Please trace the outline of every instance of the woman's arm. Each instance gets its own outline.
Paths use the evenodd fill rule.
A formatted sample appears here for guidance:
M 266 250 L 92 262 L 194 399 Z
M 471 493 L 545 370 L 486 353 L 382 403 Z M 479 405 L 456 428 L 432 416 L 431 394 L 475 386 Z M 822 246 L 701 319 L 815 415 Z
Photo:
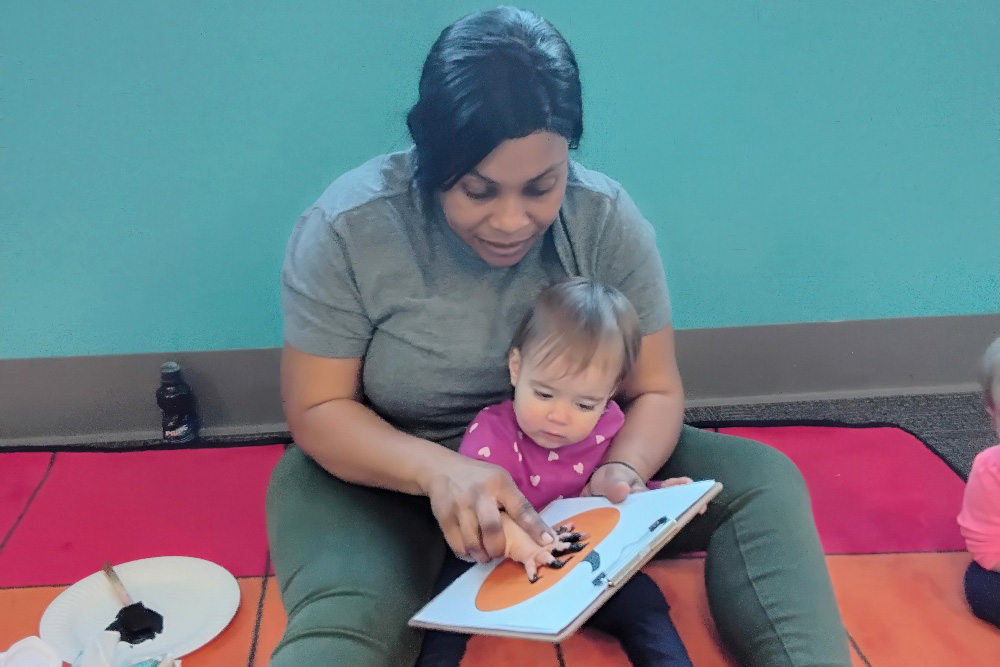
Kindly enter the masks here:
M 308 354 L 286 344 L 281 358 L 281 385 L 283 405 L 289 427 L 297 445 L 327 471 L 348 482 L 422 495 L 430 471 L 447 464 L 450 452 L 434 443 L 405 434 L 395 429 L 359 402 L 361 360 L 329 358 Z
M 542 544 L 553 541 L 551 532 L 513 483 L 508 473 L 500 467 L 472 460 L 435 443 L 406 434 L 394 428 L 359 402 L 361 391 L 361 360 L 329 358 L 308 354 L 286 344 L 283 350 L 281 365 L 281 389 L 285 414 L 296 444 L 328 472 L 348 482 L 429 497 L 435 515 L 450 546 L 456 554 L 483 560 L 503 555 L 505 548 L 500 513 L 501 508 Z
M 676 361 L 673 328 L 669 325 L 656 332 L 643 337 L 636 366 L 624 384 L 622 392 L 625 404 L 625 423 L 605 455 L 604 460 L 622 462 L 633 468 L 634 472 L 624 465 L 606 465 L 597 469 L 589 485 L 589 492 L 594 495 L 606 495 L 614 502 L 620 502 L 625 496 L 623 482 L 633 491 L 645 490 L 645 482 L 657 472 L 672 454 L 677 444 L 683 420 L 684 404 L 683 387 Z

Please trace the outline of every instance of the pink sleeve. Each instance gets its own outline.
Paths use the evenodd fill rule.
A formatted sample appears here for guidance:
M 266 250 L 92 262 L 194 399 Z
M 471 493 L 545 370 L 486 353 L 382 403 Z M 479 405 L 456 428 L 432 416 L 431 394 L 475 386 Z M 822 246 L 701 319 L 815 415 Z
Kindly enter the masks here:
M 979 454 L 975 459 L 965 490 L 962 510 L 957 518 L 968 549 L 978 563 L 986 569 L 991 569 L 1000 564 L 1000 446 L 995 446 Z
M 516 451 L 509 446 L 500 446 L 515 440 L 516 425 L 508 422 L 501 410 L 494 406 L 480 412 L 467 428 L 458 451 L 462 454 L 471 458 L 499 465 L 514 474 L 516 467 Z

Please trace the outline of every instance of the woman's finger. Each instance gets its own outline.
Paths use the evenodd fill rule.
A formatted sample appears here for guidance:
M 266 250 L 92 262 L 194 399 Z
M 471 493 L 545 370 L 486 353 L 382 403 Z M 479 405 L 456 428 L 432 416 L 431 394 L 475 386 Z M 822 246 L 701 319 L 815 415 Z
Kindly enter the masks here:
M 456 518 L 454 505 L 449 505 L 448 509 L 439 511 L 435 508 L 434 515 L 438 522 L 445 540 L 449 547 L 455 555 L 461 558 L 465 555 L 465 547 L 460 526 Z
M 462 543 L 463 553 L 469 556 L 477 562 L 486 562 L 489 560 L 481 543 L 481 538 L 479 530 L 479 524 L 476 513 L 470 508 L 460 508 L 458 511 L 459 524 Z
M 528 501 L 512 482 L 505 485 L 498 495 L 498 500 L 508 515 L 537 543 L 543 546 L 548 546 L 555 541 L 554 531 L 546 524 Z
M 489 559 L 502 557 L 505 553 L 506 544 L 500 512 L 496 499 L 486 494 L 479 496 L 476 505 L 476 514 L 481 540 L 481 546 Z

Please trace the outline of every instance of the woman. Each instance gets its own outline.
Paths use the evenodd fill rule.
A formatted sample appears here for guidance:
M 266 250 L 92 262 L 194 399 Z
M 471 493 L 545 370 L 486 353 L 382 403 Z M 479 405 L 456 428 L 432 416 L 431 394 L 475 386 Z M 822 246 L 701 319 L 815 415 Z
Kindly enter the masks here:
M 512 330 L 542 287 L 570 276 L 587 276 L 619 288 L 636 307 L 644 333 L 635 369 L 623 386 L 626 422 L 588 488 L 619 503 L 627 490 L 642 491 L 647 479 L 686 476 L 721 480 L 726 490 L 704 515 L 692 522 L 671 545 L 672 552 L 707 549 L 706 582 L 714 619 L 726 644 L 746 665 L 850 665 L 846 642 L 801 477 L 792 464 L 770 447 L 682 426 L 683 392 L 675 360 L 666 282 L 651 229 L 619 184 L 568 159 L 583 133 L 580 82 L 575 58 L 559 32 L 531 12 L 503 7 L 465 17 L 443 31 L 424 63 L 417 102 L 407 118 L 414 149 L 377 158 L 338 179 L 302 217 L 289 242 L 283 278 L 286 345 L 282 357 L 282 389 L 288 421 L 296 442 L 277 466 L 268 491 L 269 541 L 289 623 L 271 665 L 411 665 L 421 638 L 405 622 L 430 595 L 446 546 L 460 556 L 483 562 L 504 552 L 499 512 L 504 511 L 544 545 L 552 535 L 502 469 L 455 453 L 463 430 L 481 407 L 505 399 L 509 389 L 504 361 Z

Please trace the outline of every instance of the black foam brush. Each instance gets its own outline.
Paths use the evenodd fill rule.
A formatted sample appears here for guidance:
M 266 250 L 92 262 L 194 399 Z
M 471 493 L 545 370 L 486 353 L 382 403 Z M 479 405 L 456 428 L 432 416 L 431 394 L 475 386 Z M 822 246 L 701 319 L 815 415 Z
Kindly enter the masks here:
M 118 612 L 114 621 L 105 630 L 119 632 L 121 641 L 134 645 L 152 639 L 163 630 L 163 616 L 155 611 L 146 607 L 142 602 L 133 601 L 127 590 L 110 563 L 105 563 L 102 570 L 110 582 L 122 607 Z

